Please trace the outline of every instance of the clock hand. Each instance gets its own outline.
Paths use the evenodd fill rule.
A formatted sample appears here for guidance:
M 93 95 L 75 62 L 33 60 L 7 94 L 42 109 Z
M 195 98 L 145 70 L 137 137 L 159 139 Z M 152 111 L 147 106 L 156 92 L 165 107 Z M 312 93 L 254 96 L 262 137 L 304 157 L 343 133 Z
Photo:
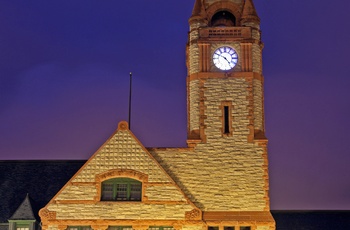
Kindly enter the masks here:
M 228 63 L 229 65 L 230 63 L 230 61 L 224 56 L 220 54 L 220 57 L 223 57 Z

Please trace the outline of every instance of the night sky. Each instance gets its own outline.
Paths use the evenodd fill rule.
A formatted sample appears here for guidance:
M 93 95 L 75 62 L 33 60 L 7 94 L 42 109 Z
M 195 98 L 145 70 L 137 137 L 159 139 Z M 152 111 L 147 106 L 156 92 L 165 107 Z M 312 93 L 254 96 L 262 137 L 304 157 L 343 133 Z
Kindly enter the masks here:
M 128 119 L 129 72 L 133 71 L 133 96 L 131 130 L 146 147 L 186 147 L 186 81 L 185 48 L 187 40 L 188 24 L 194 0 L 73 0 L 50 1 L 46 0 L 0 0 L 0 160 L 35 159 L 88 159 L 116 129 L 119 121 Z M 350 209 L 350 76 L 349 72 L 350 48 L 350 21 L 348 15 L 350 8 L 350 0 L 328 0 L 308 1 L 254 0 L 260 17 L 264 44 L 264 58 L 266 130 L 269 143 L 271 209 Z

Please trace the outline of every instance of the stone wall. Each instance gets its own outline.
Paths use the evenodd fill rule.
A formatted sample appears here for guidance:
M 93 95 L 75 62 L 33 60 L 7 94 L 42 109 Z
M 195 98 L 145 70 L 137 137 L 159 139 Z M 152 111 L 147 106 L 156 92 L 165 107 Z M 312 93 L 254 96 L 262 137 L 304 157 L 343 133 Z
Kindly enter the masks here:
M 199 129 L 199 102 L 200 98 L 199 91 L 199 80 L 193 80 L 188 83 L 188 101 L 189 109 L 188 114 L 189 118 L 188 120 L 189 124 L 189 128 L 190 130 L 194 130 Z
M 264 130 L 264 108 L 263 101 L 264 103 L 263 96 L 263 82 L 260 80 L 254 79 L 253 81 L 254 101 L 254 128 L 257 130 Z

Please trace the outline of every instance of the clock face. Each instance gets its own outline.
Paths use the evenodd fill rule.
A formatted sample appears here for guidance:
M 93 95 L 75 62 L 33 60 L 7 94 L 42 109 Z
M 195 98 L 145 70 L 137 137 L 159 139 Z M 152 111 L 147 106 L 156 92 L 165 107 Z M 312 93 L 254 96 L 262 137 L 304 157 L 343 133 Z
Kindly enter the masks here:
M 213 55 L 213 62 L 215 66 L 221 70 L 229 70 L 233 69 L 236 65 L 238 61 L 238 55 L 236 51 L 232 48 L 227 46 L 222 46 L 224 47 L 221 47 L 216 50 L 215 51 Z

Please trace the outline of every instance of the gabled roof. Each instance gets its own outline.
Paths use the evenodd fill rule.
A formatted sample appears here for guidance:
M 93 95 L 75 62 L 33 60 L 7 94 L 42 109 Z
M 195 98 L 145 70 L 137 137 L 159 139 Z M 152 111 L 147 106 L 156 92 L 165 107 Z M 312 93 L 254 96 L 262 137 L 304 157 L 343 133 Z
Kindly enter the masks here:
M 82 212 L 86 213 L 92 219 L 97 219 L 101 218 L 112 219 L 127 212 L 130 219 L 149 219 L 157 213 L 157 218 L 173 220 L 178 219 L 184 220 L 190 214 L 192 219 L 200 218 L 200 210 L 195 206 L 167 172 L 134 135 L 129 129 L 127 122 L 123 121 L 118 124 L 118 128 L 111 136 L 89 159 L 80 169 L 62 188 L 40 212 L 43 223 L 47 222 L 46 214 L 50 212 L 56 212 L 58 210 L 64 210 L 71 205 L 75 207 L 69 212 L 63 214 L 65 219 L 73 220 Z M 96 208 L 96 202 L 100 201 L 101 193 L 101 185 L 103 181 L 118 177 L 126 177 L 138 180 L 145 184 L 146 192 L 142 194 L 141 202 L 136 204 L 131 208 L 120 203 L 116 202 L 101 209 Z M 84 188 L 84 193 L 77 193 L 76 191 L 81 189 L 82 185 Z M 189 213 L 196 212 L 194 217 Z M 153 214 L 150 210 L 158 210 Z
M 40 208 L 44 207 L 47 203 L 57 192 L 74 174 L 86 161 L 81 160 L 77 161 L 72 160 L 70 161 L 45 160 L 39 161 L 14 161 L 8 160 L 6 161 L 0 161 L 0 223 L 7 223 L 9 218 L 13 215 L 22 202 L 22 200 L 29 192 L 30 196 L 30 200 L 34 216 L 39 220 L 38 212 Z

